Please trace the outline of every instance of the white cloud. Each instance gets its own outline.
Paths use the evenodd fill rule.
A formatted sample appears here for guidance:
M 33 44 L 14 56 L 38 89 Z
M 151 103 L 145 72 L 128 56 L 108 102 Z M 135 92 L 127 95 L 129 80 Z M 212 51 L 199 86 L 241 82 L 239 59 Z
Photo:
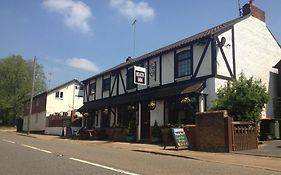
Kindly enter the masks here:
M 149 20 L 154 18 L 155 14 L 154 10 L 147 2 L 143 2 L 143 1 L 137 3 L 132 1 L 133 0 L 110 0 L 110 3 L 111 7 L 118 9 L 119 13 L 120 13 L 125 16 L 126 16 L 131 19 L 136 19 Z
M 89 32 L 90 28 L 88 20 L 92 17 L 92 15 L 90 7 L 81 1 L 67 0 L 44 0 L 43 2 L 43 6 L 50 10 L 50 11 L 62 14 L 64 17 L 64 21 L 67 26 L 71 28 L 77 29 L 85 33 Z
M 66 63 L 68 66 L 80 69 L 93 72 L 98 72 L 99 70 L 98 66 L 93 62 L 90 61 L 90 60 L 83 58 L 71 58 L 66 60 Z

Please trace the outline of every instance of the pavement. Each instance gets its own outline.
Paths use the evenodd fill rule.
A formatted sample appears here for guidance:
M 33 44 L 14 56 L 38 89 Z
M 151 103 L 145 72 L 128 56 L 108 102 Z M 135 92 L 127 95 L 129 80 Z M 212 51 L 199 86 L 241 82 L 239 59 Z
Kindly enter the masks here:
M 82 144 L 93 145 L 101 147 L 106 147 L 119 149 L 123 149 L 140 152 L 146 153 L 155 154 L 166 156 L 173 156 L 182 158 L 199 160 L 201 161 L 212 162 L 229 165 L 234 165 L 238 166 L 255 168 L 274 171 L 281 172 L 281 141 L 269 142 L 261 145 L 259 149 L 253 150 L 242 151 L 229 153 L 215 153 L 205 152 L 186 150 L 177 150 L 173 147 L 167 147 L 164 151 L 163 146 L 159 145 L 148 144 L 136 143 L 118 142 L 89 140 L 79 140 L 63 139 L 57 136 L 31 134 L 27 137 L 30 137 L 47 140 L 58 140 L 62 142 L 69 142 L 75 144 Z M 275 148 L 273 153 L 268 154 L 268 148 Z M 19 135 L 26 136 L 26 134 L 16 133 Z

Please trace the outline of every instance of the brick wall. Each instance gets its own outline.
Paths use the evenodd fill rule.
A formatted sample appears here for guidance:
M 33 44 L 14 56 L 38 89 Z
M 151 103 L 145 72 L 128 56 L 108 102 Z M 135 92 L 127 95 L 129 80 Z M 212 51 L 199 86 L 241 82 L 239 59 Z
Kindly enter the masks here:
M 196 149 L 199 150 L 203 151 L 220 152 L 227 152 L 231 151 L 231 137 L 232 139 L 231 132 L 231 118 L 229 117 L 228 116 L 226 111 L 212 111 L 214 112 L 209 112 L 197 113 L 196 116 Z

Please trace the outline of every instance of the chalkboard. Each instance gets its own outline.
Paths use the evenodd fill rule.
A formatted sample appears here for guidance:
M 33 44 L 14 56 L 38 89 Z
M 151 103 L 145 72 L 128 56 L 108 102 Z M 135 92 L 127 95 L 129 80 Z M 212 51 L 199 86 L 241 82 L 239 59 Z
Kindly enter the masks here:
M 173 137 L 174 139 L 175 145 L 178 150 L 181 147 L 188 147 L 189 144 L 188 143 L 187 136 L 186 138 L 185 132 L 183 128 L 171 128 Z

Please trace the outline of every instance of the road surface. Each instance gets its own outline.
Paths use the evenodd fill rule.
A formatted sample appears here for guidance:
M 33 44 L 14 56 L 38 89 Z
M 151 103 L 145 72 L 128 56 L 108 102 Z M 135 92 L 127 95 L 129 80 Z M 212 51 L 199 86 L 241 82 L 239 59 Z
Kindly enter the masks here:
M 234 175 L 238 174 L 241 175 L 256 174 L 254 175 L 280 174 L 280 172 L 230 165 L 183 158 L 165 156 L 131 151 L 124 149 L 111 148 L 102 146 L 96 146 L 91 144 L 83 143 L 77 144 L 75 141 L 47 140 L 29 137 L 18 135 L 13 132 L 0 132 L 0 175 L 47 175 L 51 174 L 62 175 L 91 175 L 95 174 L 100 175 L 121 175 L 125 174 L 132 175 L 168 175 L 172 174 L 197 175 L 218 175 L 223 174 Z

